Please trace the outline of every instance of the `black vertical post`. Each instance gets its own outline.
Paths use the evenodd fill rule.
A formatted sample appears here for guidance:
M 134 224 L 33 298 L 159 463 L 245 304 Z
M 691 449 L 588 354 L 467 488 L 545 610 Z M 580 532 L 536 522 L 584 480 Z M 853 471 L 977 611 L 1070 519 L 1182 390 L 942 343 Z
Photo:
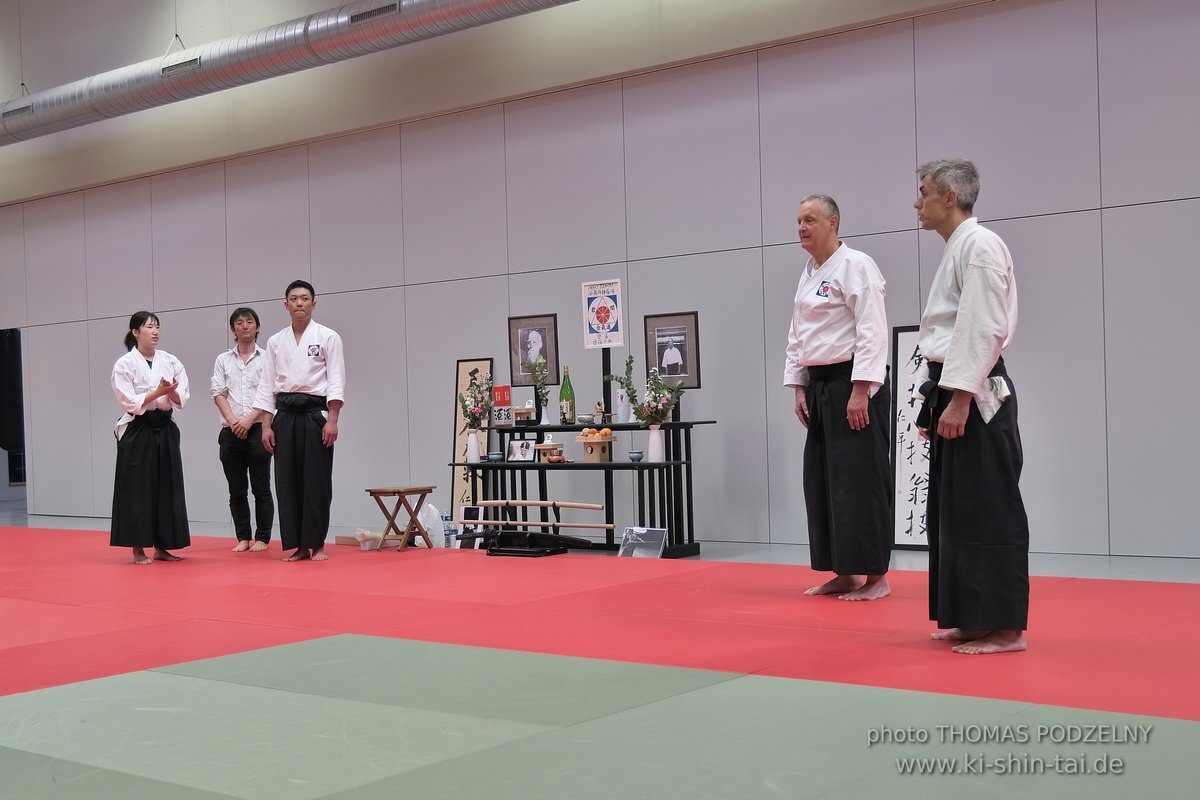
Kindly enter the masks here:
M 0 331 L 0 449 L 7 451 L 7 464 L 2 468 L 5 482 L 13 485 L 25 483 L 24 432 L 24 420 L 21 351 L 21 331 L 14 328 Z
M 601 375 L 602 397 L 605 413 L 610 414 L 614 413 L 611 403 L 611 387 L 610 382 L 604 379 L 605 375 L 613 374 L 611 367 L 611 348 L 606 347 L 602 349 L 602 371 Z

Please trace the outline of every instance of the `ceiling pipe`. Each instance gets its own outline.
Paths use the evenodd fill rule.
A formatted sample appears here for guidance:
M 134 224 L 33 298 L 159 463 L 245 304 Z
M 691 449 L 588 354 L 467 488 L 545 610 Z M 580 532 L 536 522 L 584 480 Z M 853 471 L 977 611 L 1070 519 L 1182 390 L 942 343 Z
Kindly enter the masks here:
M 363 0 L 247 33 L 179 51 L 11 100 L 0 106 L 0 146 L 187 99 L 384 50 L 567 3 L 575 0 Z

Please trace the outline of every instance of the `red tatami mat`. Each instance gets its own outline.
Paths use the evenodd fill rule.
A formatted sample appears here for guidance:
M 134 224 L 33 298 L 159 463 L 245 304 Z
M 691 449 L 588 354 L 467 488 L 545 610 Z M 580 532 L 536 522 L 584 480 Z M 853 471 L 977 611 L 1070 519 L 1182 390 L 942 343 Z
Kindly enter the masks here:
M 104 533 L 0 527 L 0 695 L 341 633 L 353 633 L 964 695 L 1199 720 L 1200 696 L 1190 690 L 1200 658 L 1200 633 L 1186 622 L 1200 617 L 1200 585 L 1062 578 L 1032 578 L 1030 650 L 1023 654 L 971 657 L 953 655 L 947 644 L 929 641 L 925 572 L 892 572 L 893 596 L 881 602 L 855 603 L 802 596 L 803 588 L 822 580 L 806 567 L 705 561 L 625 559 L 582 554 L 539 559 L 494 558 L 472 551 L 367 552 L 332 545 L 328 562 L 284 564 L 277 543 L 266 553 L 231 553 L 231 539 L 196 537 L 183 562 L 133 566 L 128 551 L 109 548 Z

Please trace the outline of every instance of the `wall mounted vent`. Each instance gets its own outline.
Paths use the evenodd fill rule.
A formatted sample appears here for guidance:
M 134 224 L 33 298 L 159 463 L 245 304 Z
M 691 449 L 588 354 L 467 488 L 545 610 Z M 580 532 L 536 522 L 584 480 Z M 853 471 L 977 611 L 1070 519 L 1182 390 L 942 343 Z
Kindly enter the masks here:
M 162 67 L 161 72 L 162 75 L 167 75 L 185 70 L 199 68 L 201 65 L 201 58 L 198 56 Z
M 0 116 L 0 119 L 6 119 L 32 113 L 33 109 L 32 104 L 28 104 L 26 105 L 4 110 Z
M 375 19 L 382 16 L 398 14 L 401 11 L 399 2 L 394 2 L 383 6 L 354 14 L 350 16 L 349 22 L 352 27 Z

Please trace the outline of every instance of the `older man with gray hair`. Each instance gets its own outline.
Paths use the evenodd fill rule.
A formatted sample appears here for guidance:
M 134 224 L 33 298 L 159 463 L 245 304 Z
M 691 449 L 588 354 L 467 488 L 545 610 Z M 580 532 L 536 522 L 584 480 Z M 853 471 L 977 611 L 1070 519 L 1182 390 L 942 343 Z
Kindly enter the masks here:
M 885 280 L 871 257 L 845 245 L 839 238 L 840 211 L 834 199 L 824 195 L 811 195 L 802 202 L 797 217 L 799 239 L 810 256 L 799 279 L 788 341 L 783 385 L 795 388 L 795 414 L 808 430 L 804 452 L 804 485 L 812 569 L 835 572 L 835 578 L 805 591 L 807 595 L 835 594 L 842 600 L 866 601 L 882 599 L 891 593 L 887 579 L 893 531 L 889 430 L 890 395 L 886 379 L 889 333 L 885 309 Z
M 1028 523 L 1018 483 L 1024 459 L 1017 421 L 1017 399 L 1001 353 L 1013 337 L 1017 319 L 1017 298 L 1012 258 L 1001 237 L 981 226 L 972 214 L 981 183 L 974 163 L 959 158 L 931 161 L 918 169 L 919 193 L 914 203 L 922 229 L 936 231 L 946 243 L 920 325 L 919 350 L 927 360 L 928 380 L 921 389 L 926 399 L 917 423 L 932 441 L 927 517 L 930 551 L 930 617 L 940 629 L 932 638 L 958 642 L 953 651 L 967 655 L 1025 651 L 1028 608 Z

